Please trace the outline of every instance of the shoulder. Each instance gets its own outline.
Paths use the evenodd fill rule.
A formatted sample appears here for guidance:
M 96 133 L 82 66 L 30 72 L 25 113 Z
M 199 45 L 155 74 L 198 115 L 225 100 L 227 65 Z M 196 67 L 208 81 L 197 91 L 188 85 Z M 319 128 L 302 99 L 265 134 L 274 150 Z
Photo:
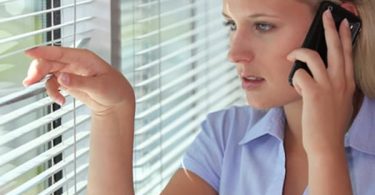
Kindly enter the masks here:
M 242 147 L 239 142 L 250 132 L 259 132 L 258 128 L 253 128 L 256 126 L 266 119 L 267 119 L 266 115 L 273 112 L 256 110 L 248 106 L 232 106 L 232 107 L 211 113 L 207 115 L 206 120 L 203 121 L 201 129 L 194 141 L 190 146 L 183 157 L 182 164 L 184 168 L 193 172 L 206 181 L 218 191 L 222 175 L 224 170 L 235 171 L 236 169 L 232 170 L 234 159 L 241 157 L 241 151 L 237 148 Z
M 375 99 L 371 99 L 365 96 L 360 109 L 353 122 L 347 134 L 346 141 L 346 145 L 351 147 L 359 151 L 375 156 L 375 119 L 374 121 L 375 115 Z
M 360 110 L 354 120 L 345 138 L 345 144 L 347 148 L 348 165 L 349 165 L 354 194 L 375 194 L 375 188 L 373 182 L 375 178 L 375 159 L 375 99 L 371 99 L 365 96 Z

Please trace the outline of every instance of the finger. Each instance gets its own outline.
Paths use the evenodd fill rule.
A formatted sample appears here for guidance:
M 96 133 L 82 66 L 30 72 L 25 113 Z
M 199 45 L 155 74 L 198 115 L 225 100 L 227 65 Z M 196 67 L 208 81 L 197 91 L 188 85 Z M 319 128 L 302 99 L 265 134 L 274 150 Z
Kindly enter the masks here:
M 66 73 L 57 73 L 55 78 L 57 85 L 62 87 L 68 94 L 81 101 L 90 107 L 93 106 L 98 107 L 96 106 L 101 105 L 93 99 L 93 98 L 88 95 L 88 93 L 92 93 L 92 89 L 95 89 L 95 84 L 89 77 L 85 77 L 77 75 Z
M 76 94 L 77 98 L 86 103 L 88 98 L 93 99 L 97 99 L 100 101 L 105 101 L 105 100 L 108 95 L 109 94 L 105 92 L 108 88 L 110 89 L 111 84 L 106 85 L 104 79 L 100 79 L 99 80 L 100 76 L 93 76 L 89 77 L 85 76 L 81 76 L 67 73 L 61 73 L 57 74 L 57 82 L 68 91 L 72 91 Z M 104 97 L 102 98 L 97 98 L 99 97 Z
M 66 65 L 64 64 L 53 61 L 49 61 L 44 59 L 34 59 L 31 63 L 26 77 L 23 81 L 23 84 L 26 86 L 30 85 L 39 81 L 47 75 L 47 74 L 61 70 Z
M 341 41 L 338 33 L 336 29 L 336 26 L 333 18 L 330 9 L 327 9 L 323 14 L 323 23 L 326 40 L 327 48 L 327 70 L 329 74 L 330 75 L 331 75 L 339 81 L 341 81 L 344 76 L 344 69 L 343 65 L 344 63 L 343 58 L 343 54 Z
M 82 75 L 90 75 L 94 72 L 100 72 L 105 71 L 105 67 L 101 65 L 106 64 L 104 61 L 92 52 L 84 49 L 70 48 L 61 47 L 45 46 L 40 46 L 42 47 L 37 47 L 26 51 L 25 53 L 30 56 L 34 58 L 40 58 L 48 60 L 66 64 L 67 66 L 63 67 L 65 72 L 75 72 Z
M 91 76 L 83 76 L 71 74 L 69 73 L 62 72 L 57 74 L 56 73 L 57 80 L 60 85 L 65 88 L 69 90 L 77 90 L 82 91 L 89 94 L 90 93 L 95 93 L 99 83 L 96 81 L 96 77 Z
M 65 102 L 65 98 L 61 93 L 60 95 L 59 89 L 59 85 L 57 81 L 56 77 L 53 77 L 49 79 L 46 84 L 46 92 L 51 99 L 55 102 L 61 105 L 63 105 Z
M 344 19 L 341 23 L 339 33 L 340 31 L 340 36 L 342 41 L 345 65 L 344 66 L 345 75 L 347 80 L 350 81 L 354 81 L 354 72 L 353 57 L 352 48 L 353 50 L 352 43 L 351 32 L 349 26 L 348 20 L 346 19 Z
M 329 82 L 328 78 L 328 74 L 323 61 L 319 53 L 313 50 L 304 48 L 299 48 L 290 53 L 287 57 L 289 61 L 294 61 L 298 60 L 303 62 L 306 63 L 310 70 L 315 80 L 320 83 L 325 83 Z
M 103 102 L 105 103 L 112 100 L 108 100 L 108 92 L 110 88 L 111 84 L 104 82 L 109 79 L 105 79 L 96 77 L 85 77 L 77 75 L 66 73 L 58 73 L 57 76 L 57 82 L 66 89 L 64 90 L 74 97 L 83 102 L 91 108 L 97 108 L 103 106 Z
M 297 92 L 302 96 L 303 96 L 316 86 L 316 83 L 307 72 L 300 69 L 296 71 L 293 80 L 293 86 L 295 86 Z
M 67 90 L 71 90 L 80 91 L 88 95 L 88 96 L 96 101 L 106 104 L 115 101 L 120 101 L 116 99 L 124 96 L 118 95 L 120 91 L 113 84 L 122 83 L 123 76 L 116 75 L 120 73 L 117 72 L 113 74 L 106 74 L 88 77 L 66 73 L 61 73 L 57 74 L 57 80 L 61 86 L 67 89 Z

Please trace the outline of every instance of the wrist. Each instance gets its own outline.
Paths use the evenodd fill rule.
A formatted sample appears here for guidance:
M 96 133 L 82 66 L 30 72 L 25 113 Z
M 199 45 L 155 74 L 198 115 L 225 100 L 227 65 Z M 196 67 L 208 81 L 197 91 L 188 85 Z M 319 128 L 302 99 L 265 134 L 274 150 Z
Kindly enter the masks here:
M 124 101 L 117 104 L 107 108 L 96 111 L 94 109 L 91 114 L 93 118 L 104 119 L 113 117 L 117 117 L 123 115 L 129 116 L 130 115 L 134 115 L 135 111 L 135 101 Z
M 133 131 L 134 126 L 135 108 L 135 103 L 127 102 L 124 102 L 100 112 L 92 112 L 92 124 L 94 132 L 101 132 L 100 134 L 116 135 L 121 134 L 128 131 Z
M 134 91 L 130 86 L 128 86 L 123 89 L 118 89 L 119 93 L 113 95 L 107 99 L 101 98 L 101 104 L 97 103 L 97 109 L 93 108 L 92 111 L 92 116 L 95 117 L 102 118 L 115 117 L 119 115 L 127 115 L 131 114 L 134 115 L 135 111 L 136 99 Z
M 309 147 L 305 146 L 305 150 L 308 158 L 310 160 L 319 160 L 317 161 L 324 160 L 330 160 L 344 157 L 345 159 L 345 148 L 343 140 L 342 142 L 332 143 L 333 142 L 327 143 L 321 142 Z
M 332 153 L 345 150 L 345 136 L 338 133 L 333 133 L 331 134 L 324 134 L 318 135 L 320 134 L 315 134 L 303 135 L 303 146 L 307 154 L 319 154 Z

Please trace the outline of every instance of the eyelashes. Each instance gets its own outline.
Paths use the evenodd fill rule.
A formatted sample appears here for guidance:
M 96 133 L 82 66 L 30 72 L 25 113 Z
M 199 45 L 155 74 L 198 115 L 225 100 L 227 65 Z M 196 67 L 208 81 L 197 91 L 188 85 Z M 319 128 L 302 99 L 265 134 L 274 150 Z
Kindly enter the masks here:
M 275 27 L 274 25 L 266 22 L 256 22 L 253 24 L 253 28 L 257 31 L 263 33 L 268 32 L 274 29 Z M 223 22 L 223 24 L 224 26 L 229 28 L 231 32 L 237 30 L 237 27 L 234 21 L 232 20 L 227 20 Z
M 223 24 L 225 27 L 229 27 L 230 31 L 235 31 L 237 28 L 235 22 L 232 20 L 227 20 L 223 22 Z
M 274 25 L 268 23 L 262 22 L 257 23 L 255 24 L 255 28 L 259 31 L 263 32 L 267 32 L 273 29 L 274 27 Z

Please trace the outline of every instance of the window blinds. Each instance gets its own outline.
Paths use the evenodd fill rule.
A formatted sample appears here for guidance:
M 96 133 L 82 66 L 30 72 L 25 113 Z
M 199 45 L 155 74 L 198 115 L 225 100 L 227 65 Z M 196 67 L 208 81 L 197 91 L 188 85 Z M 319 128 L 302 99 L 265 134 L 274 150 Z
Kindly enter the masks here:
M 0 0 L 0 194 L 76 194 L 83 193 L 87 183 L 89 123 L 90 117 L 85 106 L 66 95 L 67 101 L 66 105 L 60 107 L 52 103 L 44 92 L 45 81 L 24 89 L 20 84 L 25 75 L 30 61 L 23 53 L 26 49 L 41 45 L 52 45 L 70 47 L 84 47 L 91 38 L 89 34 L 93 31 L 92 22 L 94 17 L 90 11 L 93 0 Z
M 226 55 L 228 43 L 228 30 L 222 26 L 221 2 L 214 0 L 154 0 L 144 1 L 132 0 L 130 1 L 122 1 L 122 37 L 122 69 L 124 73 L 131 80 L 136 92 L 137 102 L 134 159 L 134 179 L 136 194 L 159 194 L 162 189 L 179 166 L 181 157 L 185 150 L 191 143 L 199 129 L 202 121 L 209 111 L 217 110 L 242 101 L 242 97 L 234 67 L 226 61 Z
M 238 86 L 234 66 L 226 62 L 227 38 L 227 30 L 222 27 L 221 10 L 221 2 L 213 0 L 121 0 L 121 50 L 116 51 L 121 57 L 121 64 L 117 67 L 132 81 L 137 97 L 137 105 L 134 156 L 134 181 L 137 194 L 159 194 L 179 165 L 181 156 L 199 130 L 199 125 L 209 111 L 217 110 L 243 100 Z M 103 7 L 111 1 L 99 0 L 0 0 L 0 194 L 84 194 L 87 183 L 89 124 L 90 118 L 85 107 L 66 95 L 67 103 L 61 108 L 53 104 L 44 93 L 43 82 L 24 90 L 20 85 L 22 79 L 25 75 L 30 60 L 23 55 L 24 50 L 39 45 L 60 45 L 70 47 L 87 47 L 87 42 L 101 46 L 105 43 L 93 35 L 105 29 L 102 16 Z

